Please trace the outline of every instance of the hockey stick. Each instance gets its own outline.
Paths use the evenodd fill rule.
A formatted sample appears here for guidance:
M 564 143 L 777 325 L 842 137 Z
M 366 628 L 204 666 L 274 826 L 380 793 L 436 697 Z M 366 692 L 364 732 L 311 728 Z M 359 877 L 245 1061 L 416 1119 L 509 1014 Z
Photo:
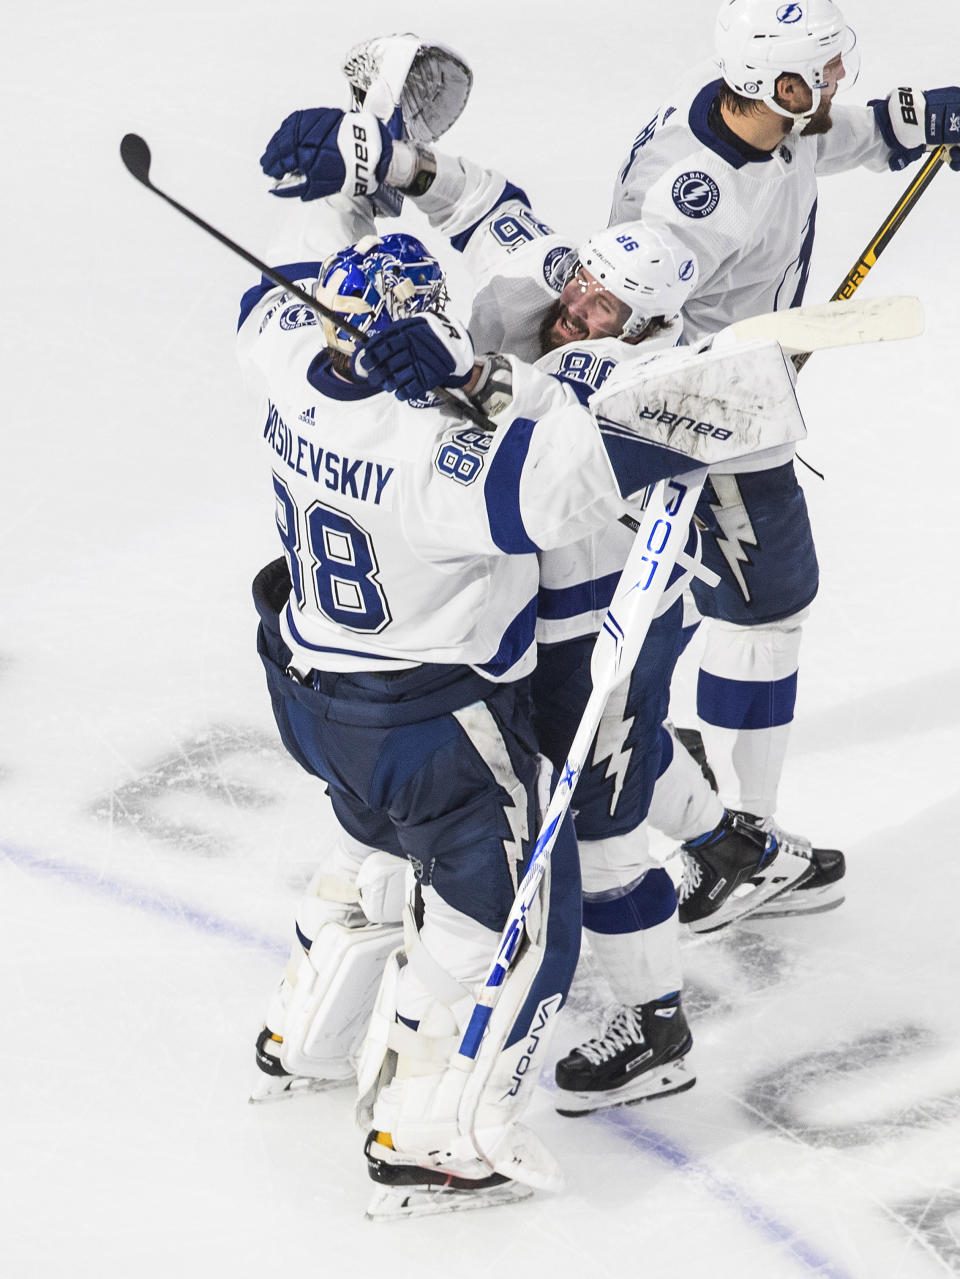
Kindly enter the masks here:
M 786 354 L 797 353 L 807 357 L 814 351 L 856 344 L 896 340 L 917 336 L 923 331 L 923 307 L 918 297 L 904 295 L 864 299 L 837 300 L 818 305 L 805 306 L 753 317 L 734 323 L 718 333 L 712 343 L 712 350 L 721 349 L 729 344 L 761 338 L 775 338 Z
M 128 133 L 121 139 L 120 150 L 121 158 L 126 168 L 136 180 L 206 232 L 258 270 L 267 278 L 290 293 L 314 311 L 334 323 L 362 346 L 368 339 L 362 331 L 221 232 L 185 206 L 152 183 L 149 174 L 152 154 L 146 141 L 137 134 Z M 495 430 L 494 424 L 476 407 L 444 387 L 438 387 L 434 391 L 438 398 L 488 433 Z
M 929 156 L 880 227 L 871 239 L 856 262 L 831 297 L 830 302 L 849 299 L 860 285 L 920 197 L 950 158 L 950 147 L 940 144 Z M 811 351 L 803 351 L 791 357 L 798 372 L 809 359 Z
M 479 1051 L 482 1038 L 524 934 L 526 917 L 535 900 L 562 822 L 570 806 L 572 795 L 587 759 L 605 707 L 612 692 L 632 671 L 673 567 L 684 546 L 692 517 L 707 471 L 699 469 L 684 480 L 664 480 L 655 489 L 643 517 L 594 646 L 591 662 L 592 690 L 558 782 L 555 787 L 500 940 L 499 945 L 453 1062 L 465 1071 L 471 1070 Z

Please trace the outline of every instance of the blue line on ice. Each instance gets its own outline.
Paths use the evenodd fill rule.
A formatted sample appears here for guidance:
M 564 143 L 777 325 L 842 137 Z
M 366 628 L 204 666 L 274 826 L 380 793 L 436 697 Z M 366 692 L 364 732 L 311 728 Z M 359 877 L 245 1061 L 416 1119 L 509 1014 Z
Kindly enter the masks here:
M 27 871 L 50 875 L 66 883 L 83 888 L 109 900 L 182 924 L 209 936 L 218 936 L 236 944 L 283 958 L 287 952 L 286 946 L 234 922 L 197 909 L 175 898 L 153 892 L 140 885 L 107 877 L 86 867 L 32 853 L 5 842 L 0 842 L 0 854 Z M 601 1116 L 604 1125 L 618 1130 L 627 1141 L 665 1163 L 694 1175 L 714 1197 L 732 1205 L 744 1220 L 755 1227 L 773 1243 L 784 1245 L 798 1262 L 821 1279 L 852 1279 L 847 1271 L 818 1254 L 813 1246 L 798 1237 L 794 1230 L 778 1221 L 760 1206 L 661 1134 L 637 1126 L 624 1111 L 608 1111 Z
M 239 945 L 267 953 L 274 957 L 286 958 L 288 947 L 279 941 L 256 932 L 244 926 L 138 884 L 111 878 L 89 868 L 51 857 L 38 855 L 3 841 L 0 845 L 0 854 L 27 871 L 50 875 L 62 881 L 87 890 L 109 900 L 185 925 L 198 932 L 211 936 L 218 936 Z
M 642 1128 L 623 1109 L 603 1112 L 601 1119 L 605 1126 L 615 1129 L 630 1143 L 661 1161 L 695 1177 L 714 1198 L 729 1203 L 743 1219 L 773 1243 L 783 1245 L 798 1263 L 821 1279 L 851 1279 L 849 1272 L 818 1253 L 814 1246 L 800 1238 L 795 1229 L 779 1221 L 759 1204 L 744 1194 L 734 1185 L 714 1173 L 708 1165 L 686 1152 L 682 1148 L 654 1130 Z

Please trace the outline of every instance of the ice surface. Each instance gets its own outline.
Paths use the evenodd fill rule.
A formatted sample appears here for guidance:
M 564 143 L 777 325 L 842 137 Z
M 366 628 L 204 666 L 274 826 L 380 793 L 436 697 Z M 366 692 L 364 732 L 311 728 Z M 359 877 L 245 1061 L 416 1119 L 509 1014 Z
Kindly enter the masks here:
M 383 1227 L 363 1221 L 367 1182 L 348 1089 L 259 1109 L 246 1105 L 252 1042 L 283 956 L 294 901 L 330 830 L 325 797 L 279 750 L 253 644 L 252 573 L 276 553 L 272 506 L 232 353 L 233 321 L 250 270 L 132 181 L 118 160 L 120 136 L 137 130 L 153 148 L 153 181 L 256 253 L 265 253 L 272 211 L 256 160 L 276 124 L 291 108 L 342 101 L 338 57 L 367 35 L 413 28 L 462 50 L 477 73 L 473 98 L 447 145 L 501 168 L 529 191 L 538 212 L 580 237 L 605 220 L 615 165 L 685 65 L 708 54 L 715 0 L 630 5 L 598 0 L 581 12 L 531 0 L 509 7 L 368 2 L 352 7 L 196 0 L 189 7 L 54 0 L 7 14 L 3 77 L 4 253 L 2 498 L 4 625 L 0 638 L 0 952 L 3 964 L 2 1153 L 3 1273 L 21 1276 L 260 1276 L 322 1273 L 709 1276 L 713 1279 L 928 1279 L 960 1271 L 960 1010 L 956 996 L 960 732 L 954 509 L 957 463 L 957 174 L 942 173 L 864 285 L 864 294 L 920 293 L 928 332 L 916 342 L 817 354 L 801 378 L 810 438 L 802 452 L 827 478 L 805 481 L 824 577 L 803 650 L 800 703 L 779 814 L 784 824 L 849 853 L 848 903 L 827 916 L 757 923 L 689 944 L 686 953 L 699 1085 L 672 1100 L 575 1121 L 557 1118 L 544 1090 L 530 1118 L 566 1169 L 567 1191 L 507 1209 Z M 958 79 L 960 12 L 956 5 L 850 1 L 865 61 L 851 100 Z M 827 298 L 906 184 L 906 176 L 852 173 L 823 181 L 810 301 Z M 603 994 L 585 963 L 555 1055 L 595 1027 Z M 690 662 L 677 684 L 677 717 L 690 716 Z

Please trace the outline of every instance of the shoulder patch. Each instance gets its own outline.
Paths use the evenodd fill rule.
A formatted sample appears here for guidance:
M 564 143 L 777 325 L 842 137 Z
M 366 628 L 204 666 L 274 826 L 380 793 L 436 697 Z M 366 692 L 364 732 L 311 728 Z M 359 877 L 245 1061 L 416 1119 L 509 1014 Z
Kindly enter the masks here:
M 316 312 L 311 308 L 300 302 L 296 302 L 282 310 L 279 321 L 281 329 L 287 331 L 306 326 L 315 325 L 319 322 Z
M 546 283 L 555 292 L 560 293 L 566 283 L 573 261 L 574 249 L 564 246 L 556 246 L 547 253 L 543 260 L 543 275 Z
M 689 171 L 679 176 L 673 184 L 671 193 L 674 204 L 682 214 L 690 218 L 699 219 L 709 216 L 718 206 L 720 199 L 720 193 L 718 185 L 710 175 L 702 171 Z

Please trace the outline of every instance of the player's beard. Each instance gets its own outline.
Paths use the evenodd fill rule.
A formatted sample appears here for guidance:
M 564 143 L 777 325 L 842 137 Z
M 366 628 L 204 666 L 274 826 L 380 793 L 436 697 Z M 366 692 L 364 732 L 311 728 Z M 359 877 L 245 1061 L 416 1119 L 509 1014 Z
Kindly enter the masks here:
M 539 330 L 539 339 L 540 355 L 545 354 L 572 341 L 573 337 L 561 335 L 560 333 L 553 331 L 561 315 L 561 303 L 558 298 L 549 308 L 542 321 Z M 584 327 L 583 337 L 587 338 L 590 332 Z M 575 326 L 578 321 L 574 321 Z
M 816 111 L 807 122 L 799 135 L 804 137 L 809 136 L 825 134 L 833 128 L 833 120 L 831 114 L 832 98 L 825 102 L 821 102 Z

